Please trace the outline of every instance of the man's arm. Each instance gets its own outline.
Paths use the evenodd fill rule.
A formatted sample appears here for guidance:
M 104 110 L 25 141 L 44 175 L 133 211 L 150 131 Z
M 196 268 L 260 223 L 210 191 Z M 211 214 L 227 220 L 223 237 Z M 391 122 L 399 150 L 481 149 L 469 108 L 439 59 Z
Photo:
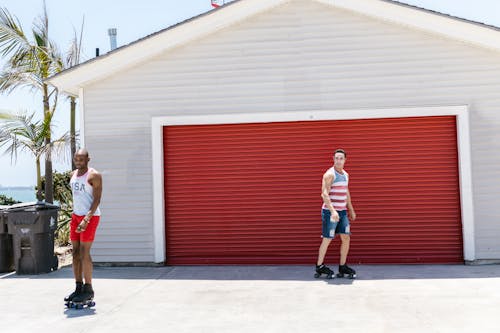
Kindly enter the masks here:
M 333 222 L 334 221 L 338 221 L 339 217 L 337 212 L 334 208 L 331 202 L 330 197 L 330 191 L 334 178 L 333 174 L 326 172 L 323 176 L 321 198 L 322 196 L 323 201 L 329 210 L 330 210 Z
M 89 219 L 94 214 L 98 207 L 99 206 L 102 194 L 102 177 L 100 173 L 96 172 L 95 172 L 89 175 L 88 183 L 92 186 L 93 190 L 93 201 L 90 209 L 86 216 L 90 215 Z
M 347 190 L 347 206 L 349 213 L 351 221 L 354 221 L 356 218 L 356 214 L 351 201 L 351 198 L 349 190 Z

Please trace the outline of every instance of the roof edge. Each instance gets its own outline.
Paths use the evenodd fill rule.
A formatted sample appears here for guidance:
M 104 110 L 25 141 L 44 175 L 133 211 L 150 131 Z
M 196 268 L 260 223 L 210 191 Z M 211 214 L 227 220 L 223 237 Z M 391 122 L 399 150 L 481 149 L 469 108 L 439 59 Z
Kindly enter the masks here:
M 170 49 L 184 45 L 190 41 L 204 37 L 224 28 L 237 23 L 252 16 L 293 0 L 236 0 L 224 6 L 204 13 L 154 33 L 116 49 L 104 55 L 87 61 L 79 65 L 63 71 L 47 79 L 46 82 L 73 96 L 78 96 L 80 88 L 109 76 L 119 71 L 133 66 Z M 500 48 L 500 28 L 495 27 L 410 5 L 394 0 L 301 0 L 305 1 L 313 1 L 391 23 L 442 36 L 499 52 Z
M 322 3 L 395 24 L 438 35 L 485 48 L 496 51 L 500 51 L 500 29 L 496 27 L 460 18 L 407 4 L 399 1 L 391 0 L 314 0 Z
M 123 46 L 105 54 L 65 70 L 45 80 L 45 82 L 57 87 L 69 95 L 78 96 L 79 88 L 91 82 L 97 81 L 114 73 L 142 62 L 165 51 L 185 44 L 193 40 L 209 35 L 259 13 L 291 1 L 289 0 L 236 0 L 226 5 L 209 11 L 159 31 Z M 87 76 L 81 73 L 83 70 L 87 71 Z M 91 71 L 92 75 L 88 75 L 88 71 Z

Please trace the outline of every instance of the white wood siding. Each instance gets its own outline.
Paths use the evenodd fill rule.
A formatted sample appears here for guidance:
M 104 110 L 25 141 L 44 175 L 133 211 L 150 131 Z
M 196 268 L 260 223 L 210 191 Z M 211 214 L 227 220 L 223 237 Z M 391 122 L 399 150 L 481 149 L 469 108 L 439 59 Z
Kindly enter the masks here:
M 293 1 L 203 39 L 192 42 L 130 69 L 84 88 L 85 127 L 86 143 L 91 155 L 93 166 L 103 172 L 104 183 L 102 223 L 97 234 L 93 254 L 95 261 L 154 261 L 153 234 L 151 124 L 151 116 L 351 109 L 415 106 L 470 105 L 476 243 L 476 259 L 500 259 L 500 207 L 497 203 L 500 191 L 500 64 L 500 54 L 495 52 L 377 20 L 309 1 Z

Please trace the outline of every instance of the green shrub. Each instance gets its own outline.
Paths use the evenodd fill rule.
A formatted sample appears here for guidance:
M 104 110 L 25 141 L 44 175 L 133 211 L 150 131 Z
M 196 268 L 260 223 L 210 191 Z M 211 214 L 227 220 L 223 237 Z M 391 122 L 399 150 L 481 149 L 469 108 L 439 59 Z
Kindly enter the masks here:
M 62 172 L 62 173 L 56 171 L 53 173 L 54 191 L 54 200 L 60 205 L 60 209 L 58 217 L 58 225 L 55 236 L 56 243 L 59 245 L 66 245 L 70 243 L 70 224 L 73 206 L 71 189 L 69 184 L 71 176 L 71 171 Z M 45 185 L 45 177 L 42 177 L 42 183 L 41 187 L 42 191 L 42 196 L 45 197 L 44 189 Z
M 8 197 L 4 195 L 0 194 L 0 205 L 12 205 L 18 203 L 20 203 L 20 201 L 16 201 L 16 200 L 10 197 Z

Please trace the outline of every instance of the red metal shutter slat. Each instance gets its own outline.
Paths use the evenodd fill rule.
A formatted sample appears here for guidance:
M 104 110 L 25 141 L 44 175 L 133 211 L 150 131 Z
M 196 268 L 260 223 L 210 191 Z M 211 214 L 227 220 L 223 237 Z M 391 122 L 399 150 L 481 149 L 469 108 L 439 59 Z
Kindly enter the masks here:
M 167 264 L 311 264 L 315 262 L 320 241 L 321 176 L 331 165 L 333 148 L 342 147 L 348 152 L 346 168 L 350 175 L 350 192 L 359 218 L 353 224 L 349 263 L 454 263 L 463 261 L 458 179 L 456 128 L 455 116 L 384 119 L 208 125 L 164 126 L 165 189 Z M 328 251 L 327 262 L 338 262 L 339 243 L 337 239 Z

